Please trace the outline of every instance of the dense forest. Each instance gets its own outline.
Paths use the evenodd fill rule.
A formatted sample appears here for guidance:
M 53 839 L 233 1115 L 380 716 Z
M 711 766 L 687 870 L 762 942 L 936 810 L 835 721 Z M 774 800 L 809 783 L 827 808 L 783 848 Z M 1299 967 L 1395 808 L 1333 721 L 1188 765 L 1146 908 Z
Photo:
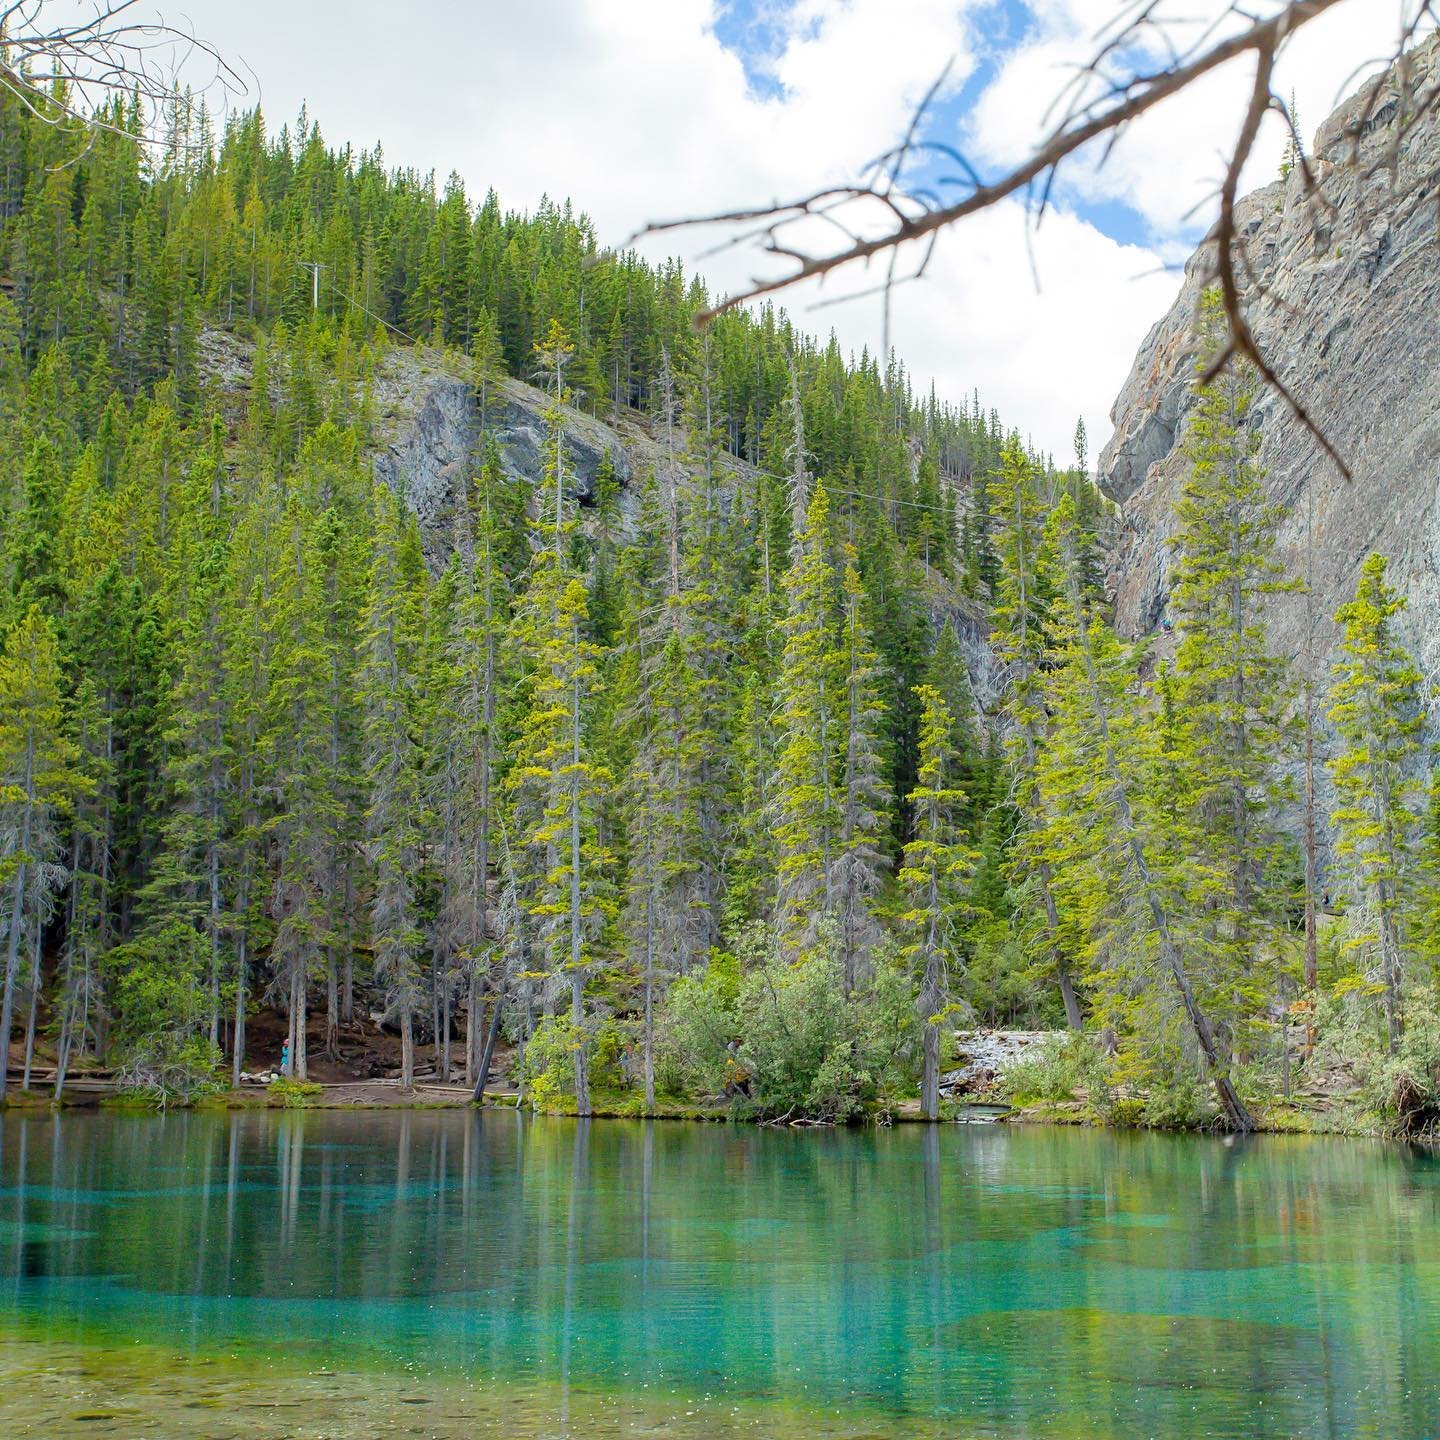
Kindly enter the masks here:
M 0 1034 L 21 1040 L 26 1087 L 38 1045 L 54 1046 L 58 1093 L 78 1066 L 109 1065 L 133 1088 L 189 1098 L 246 1068 L 246 1025 L 261 1009 L 285 1016 L 291 1077 L 375 1017 L 402 1037 L 402 1084 L 424 1063 L 482 1082 L 503 1035 L 527 1103 L 652 1113 L 663 1096 L 727 1101 L 738 1114 L 838 1121 L 915 1096 L 933 1119 L 956 1025 L 978 1020 L 1075 1031 L 1025 1078 L 1036 1097 L 1085 1091 L 1103 1119 L 1253 1128 L 1306 1068 L 1345 1055 L 1392 1113 L 1433 1115 L 1440 807 L 1425 798 L 1422 678 L 1394 638 L 1395 595 L 1376 556 L 1342 614 L 1344 657 L 1326 687 L 1266 646 L 1266 606 L 1304 602 L 1303 578 L 1281 572 L 1248 421 L 1256 380 L 1237 366 L 1203 387 L 1165 634 L 1154 645 L 1126 643 L 1108 625 L 1104 553 L 1115 514 L 1090 481 L 1085 433 L 1062 468 L 979 407 L 944 404 L 891 357 L 846 357 L 767 308 L 692 324 L 708 296 L 682 269 L 604 250 L 568 203 L 518 215 L 368 154 L 328 148 L 308 117 L 272 136 L 257 112 L 212 131 L 203 107 L 176 106 L 166 146 L 145 145 L 124 105 L 91 132 L 0 104 L 0 932 L 6 951 Z M 479 439 L 438 534 L 375 476 L 376 383 L 401 347 L 424 347 L 471 387 Z M 578 486 L 566 446 L 574 409 L 643 419 L 662 457 L 648 473 Z M 547 405 L 543 473 L 517 480 L 488 433 L 488 411 L 505 376 L 536 385 Z M 242 382 L 210 359 L 219 334 L 249 357 Z M 975 629 L 986 634 L 999 694 L 976 682 Z M 1333 776 L 1334 814 L 1317 814 L 1315 776 Z

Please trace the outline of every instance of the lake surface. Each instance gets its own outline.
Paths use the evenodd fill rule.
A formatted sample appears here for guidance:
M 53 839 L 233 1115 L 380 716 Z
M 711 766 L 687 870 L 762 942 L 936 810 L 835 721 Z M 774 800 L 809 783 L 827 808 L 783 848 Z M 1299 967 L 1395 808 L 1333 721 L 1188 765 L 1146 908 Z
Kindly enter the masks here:
M 1180 1437 L 1431 1436 L 1440 1433 L 1440 1166 L 1429 1156 L 1362 1142 L 1269 1138 L 1246 1141 L 1014 1127 L 915 1127 L 828 1132 L 529 1118 L 502 1111 L 176 1113 L 168 1117 L 0 1114 L 0 1435 L 313 1436 L 428 1435 Z

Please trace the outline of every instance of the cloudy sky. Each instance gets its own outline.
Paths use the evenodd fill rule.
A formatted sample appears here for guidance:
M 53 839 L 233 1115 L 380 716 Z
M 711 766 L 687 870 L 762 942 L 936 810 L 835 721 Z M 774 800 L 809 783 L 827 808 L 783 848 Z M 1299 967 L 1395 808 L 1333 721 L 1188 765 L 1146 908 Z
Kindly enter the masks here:
M 462 175 L 474 196 L 493 186 L 507 207 L 529 208 L 544 194 L 570 197 L 593 217 L 603 243 L 620 243 L 647 222 L 784 198 L 850 176 L 899 136 L 919 98 L 950 61 L 949 81 L 929 124 L 930 137 L 958 146 L 987 175 L 1020 157 L 1042 128 L 1048 105 L 1121 5 L 1118 0 L 408 0 L 191 0 L 167 11 L 253 71 L 253 91 L 276 126 L 307 104 L 329 142 L 382 147 L 389 163 Z M 1084 415 L 1096 451 L 1109 434 L 1108 411 L 1138 344 L 1179 288 L 1175 267 L 1210 222 L 1222 155 L 1238 124 L 1247 78 L 1237 70 L 1156 112 L 1103 166 L 1073 168 L 1042 228 L 1029 239 L 1018 202 L 972 221 L 945 238 L 924 281 L 896 292 L 890 340 L 922 384 L 933 377 L 941 396 L 961 401 L 971 393 L 1064 460 L 1077 415 Z M 1357 66 L 1393 47 L 1401 0 L 1346 0 L 1298 37 L 1277 88 L 1295 94 L 1302 121 L 1311 130 L 1353 84 Z M 836 331 L 846 348 L 879 345 L 883 321 L 874 298 L 816 309 L 814 303 L 869 284 L 864 274 L 833 279 L 823 295 L 794 291 L 785 301 L 808 329 Z M 706 240 L 693 232 L 644 245 L 652 254 L 679 253 L 724 292 L 764 268 L 755 251 L 699 260 Z M 1256 185 L 1275 176 L 1284 142 L 1278 120 L 1264 134 L 1249 176 Z M 1223 0 L 1160 0 L 1180 22 L 1212 18 Z M 1272 12 L 1279 0 L 1253 0 L 1252 9 Z

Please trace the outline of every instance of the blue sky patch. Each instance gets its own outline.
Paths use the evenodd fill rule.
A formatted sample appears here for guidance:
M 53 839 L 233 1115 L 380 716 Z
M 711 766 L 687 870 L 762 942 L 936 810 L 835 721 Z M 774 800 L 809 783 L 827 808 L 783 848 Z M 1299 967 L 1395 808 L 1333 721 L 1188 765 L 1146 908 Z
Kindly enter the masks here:
M 1035 0 L 988 0 L 970 14 L 971 44 L 976 60 L 974 69 L 958 88 L 931 107 L 926 137 L 940 145 L 952 145 L 963 155 L 966 123 L 980 97 L 997 76 L 1006 58 L 1035 29 Z M 742 61 L 751 93 L 762 99 L 783 99 L 784 91 L 775 66 L 793 36 L 793 13 L 797 0 L 722 0 L 715 23 L 716 38 Z M 1118 199 L 1088 200 L 1080 188 L 1065 184 L 1062 169 L 1059 196 L 1065 207 L 1120 244 L 1150 246 L 1157 240 L 1141 213 Z M 939 203 L 947 203 L 963 192 L 964 172 L 954 158 L 937 149 L 917 159 L 911 173 L 912 187 L 928 189 Z M 875 136 L 877 154 L 899 136 Z M 991 167 L 980 167 L 981 181 L 995 178 Z M 854 156 L 857 167 L 873 156 Z M 944 59 L 937 56 L 937 76 Z

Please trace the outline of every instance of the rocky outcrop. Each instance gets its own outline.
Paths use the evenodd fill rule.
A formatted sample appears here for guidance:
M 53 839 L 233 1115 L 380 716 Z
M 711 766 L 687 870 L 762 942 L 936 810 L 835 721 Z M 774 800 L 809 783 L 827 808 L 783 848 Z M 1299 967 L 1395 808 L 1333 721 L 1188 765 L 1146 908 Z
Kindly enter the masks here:
M 377 476 L 405 498 L 418 517 L 433 562 L 448 545 L 448 519 L 467 469 L 476 463 L 481 420 L 476 394 L 468 381 L 423 350 L 393 350 L 374 382 L 373 395 L 380 417 L 378 432 L 381 443 L 373 458 Z M 507 378 L 490 388 L 486 405 L 488 430 L 497 445 L 501 466 L 509 477 L 535 490 L 544 479 L 548 397 L 531 386 Z M 628 436 L 569 406 L 564 407 L 568 493 L 586 502 L 593 494 L 599 469 L 607 455 L 623 488 L 631 492 L 634 475 L 659 460 L 661 448 L 633 425 Z
M 1354 472 L 1347 481 L 1280 398 L 1266 393 L 1252 412 L 1269 495 L 1287 511 L 1277 533 L 1279 556 L 1296 575 L 1310 573 L 1320 628 L 1312 664 L 1325 674 L 1338 636 L 1328 618 L 1354 590 L 1360 564 L 1371 550 L 1388 556 L 1393 580 L 1410 598 L 1403 631 L 1428 673 L 1440 666 L 1440 246 L 1437 242 L 1437 173 L 1440 169 L 1440 39 L 1411 53 L 1408 95 L 1433 102 L 1419 119 L 1393 73 L 1366 87 L 1326 121 L 1315 138 L 1313 159 L 1324 201 L 1307 196 L 1299 170 L 1241 201 L 1237 213 L 1255 282 L 1249 286 L 1248 315 L 1263 351 Z M 1113 569 L 1118 624 L 1135 636 L 1163 627 L 1176 505 L 1187 470 L 1182 448 L 1197 359 L 1192 320 L 1211 265 L 1204 246 L 1188 266 L 1175 307 L 1149 332 L 1113 410 L 1114 433 L 1100 460 L 1102 486 L 1124 509 Z M 1286 594 L 1271 601 L 1270 633 L 1277 650 L 1299 657 L 1305 650 L 1305 603 Z
M 443 567 L 451 546 L 451 516 L 467 470 L 476 463 L 481 426 L 476 392 L 458 372 L 446 367 L 438 352 L 396 348 L 388 356 L 371 386 L 379 444 L 373 456 L 377 476 L 407 500 L 419 519 L 426 556 L 435 571 Z M 620 524 L 631 531 L 638 521 L 638 482 L 665 463 L 664 447 L 641 416 L 625 414 L 610 425 L 565 405 L 567 492 L 586 504 L 593 494 L 601 462 L 608 456 L 620 485 Z M 506 379 L 493 388 L 487 400 L 487 425 L 507 475 L 536 492 L 543 483 L 550 397 L 523 382 Z M 997 710 L 1004 677 L 989 646 L 985 612 L 937 573 L 931 575 L 924 602 L 933 624 L 952 622 L 960 642 L 978 712 L 992 716 Z M 732 490 L 752 472 L 742 461 L 726 455 L 721 461 L 721 486 Z

